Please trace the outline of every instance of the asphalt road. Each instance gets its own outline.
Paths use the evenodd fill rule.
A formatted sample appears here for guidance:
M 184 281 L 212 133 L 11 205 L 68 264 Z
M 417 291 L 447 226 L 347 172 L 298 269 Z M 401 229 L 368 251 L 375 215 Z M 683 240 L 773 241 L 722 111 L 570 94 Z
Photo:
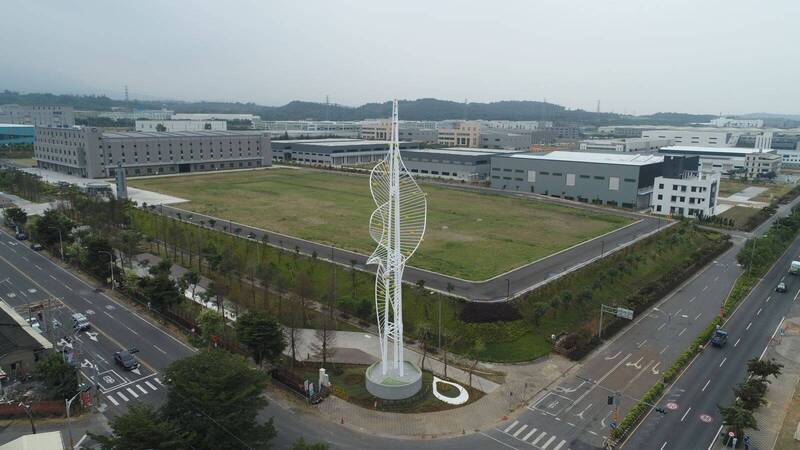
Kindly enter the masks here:
M 728 344 L 722 348 L 709 347 L 699 355 L 674 385 L 666 393 L 660 404 L 663 408 L 670 402 L 678 406 L 667 415 L 650 414 L 622 447 L 633 449 L 645 448 L 668 449 L 709 449 L 721 430 L 722 420 L 716 405 L 727 405 L 734 399 L 732 388 L 746 378 L 746 360 L 762 356 L 778 329 L 780 324 L 800 292 L 800 278 L 787 274 L 790 263 L 800 252 L 800 239 L 797 239 L 756 287 L 746 301 L 741 304 L 723 327 L 729 333 Z M 788 290 L 785 294 L 773 291 L 780 281 L 786 282 Z
M 411 266 L 407 266 L 404 271 L 404 281 L 413 285 L 419 280 L 424 280 L 427 288 L 447 292 L 448 283 L 453 285 L 452 294 L 475 302 L 495 302 L 508 300 L 509 296 L 514 297 L 558 276 L 581 267 L 603 256 L 607 255 L 644 236 L 654 233 L 672 223 L 668 220 L 638 215 L 624 214 L 635 217 L 637 221 L 630 225 L 589 241 L 582 243 L 560 252 L 484 281 L 469 281 L 429 271 Z M 353 260 L 365 270 L 372 270 L 371 266 L 366 266 L 367 255 L 261 229 L 211 216 L 205 215 L 171 206 L 159 205 L 155 211 L 176 219 L 180 213 L 182 220 L 196 224 L 201 221 L 216 220 L 215 229 L 222 231 L 224 226 L 231 230 L 242 228 L 239 236 L 243 237 L 253 233 L 259 241 L 264 234 L 268 235 L 270 245 L 292 251 L 298 248 L 302 254 L 310 255 L 316 252 L 319 258 L 341 264 L 349 267 Z

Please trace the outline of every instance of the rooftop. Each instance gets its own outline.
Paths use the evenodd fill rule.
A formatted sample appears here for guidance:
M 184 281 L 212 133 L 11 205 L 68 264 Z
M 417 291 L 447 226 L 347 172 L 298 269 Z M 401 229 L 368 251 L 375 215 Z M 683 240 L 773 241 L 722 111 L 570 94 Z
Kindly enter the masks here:
M 503 157 L 513 158 L 532 159 L 571 162 L 577 162 L 622 165 L 641 166 L 663 162 L 663 156 L 652 155 L 650 154 L 645 155 L 625 153 L 600 153 L 584 152 L 562 151 L 555 151 L 545 154 L 521 153 L 516 153 L 508 155 L 500 155 Z
M 14 309 L 4 302 L 0 300 L 0 355 L 6 354 L 21 348 L 24 349 L 36 350 L 44 348 L 52 348 L 52 344 L 30 326 L 24 318 L 17 313 Z
M 191 137 L 235 136 L 253 136 L 266 134 L 264 131 L 252 130 L 254 131 L 184 131 L 162 132 L 138 131 L 117 131 L 103 132 L 102 137 L 106 139 L 141 138 L 168 138 Z
M 404 152 L 421 152 L 435 154 L 469 156 L 485 156 L 518 152 L 515 150 L 491 149 L 471 148 L 462 148 L 454 147 L 452 148 L 415 149 L 401 150 Z
M 308 139 L 286 140 L 273 140 L 272 144 L 309 144 L 327 146 L 339 146 L 362 145 L 388 145 L 390 141 L 380 140 L 367 140 L 351 138 L 323 138 L 319 139 Z
M 0 123 L 0 128 L 29 128 L 33 129 L 35 125 L 15 124 L 6 124 Z
M 663 152 L 684 152 L 712 154 L 738 154 L 743 156 L 748 154 L 760 152 L 759 149 L 742 147 L 715 147 L 693 146 L 688 146 L 679 145 L 675 146 L 669 146 L 663 147 L 658 151 Z M 767 149 L 766 152 L 772 152 L 775 150 Z

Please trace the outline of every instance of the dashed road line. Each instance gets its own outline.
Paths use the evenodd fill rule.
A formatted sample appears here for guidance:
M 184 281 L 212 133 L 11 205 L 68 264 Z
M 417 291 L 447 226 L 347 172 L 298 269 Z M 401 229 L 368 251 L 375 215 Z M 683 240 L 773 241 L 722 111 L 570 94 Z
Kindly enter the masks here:
M 115 318 L 107 312 L 105 311 L 102 312 L 107 315 L 109 317 L 113 319 Z
M 147 394 L 149 392 L 143 388 L 139 385 L 137 383 L 136 388 L 139 389 L 143 394 Z
M 122 392 L 117 392 L 117 394 L 120 398 L 126 402 L 130 401 L 129 400 Z
M 663 354 L 670 346 L 668 345 L 664 347 L 659 353 L 659 354 Z
M 679 421 L 683 422 L 691 410 L 693 408 L 689 407 L 691 408 L 688 408 L 681 418 L 681 420 Z
M 725 357 L 722 361 L 719 366 L 721 368 L 723 366 L 727 359 L 727 357 Z
M 536 444 L 546 436 L 547 436 L 547 432 L 543 432 L 530 444 L 536 446 Z
M 167 354 L 167 352 L 163 350 L 154 344 L 153 343 L 153 347 L 164 354 Z
M 684 328 L 678 335 L 679 336 L 681 336 L 687 329 L 688 328 Z
M 665 441 L 660 448 L 660 450 L 662 450 L 666 447 L 667 443 L 667 441 Z
M 541 448 L 543 449 L 541 450 L 546 450 L 547 448 L 556 438 L 555 436 L 551 436 L 549 440 L 542 444 Z
M 756 316 L 759 316 L 762 311 L 762 307 L 761 309 L 760 307 L 756 314 Z
M 159 389 L 154 385 L 148 381 L 143 382 L 151 389 L 155 391 Z
M 666 325 L 666 321 L 665 323 L 663 323 L 659 326 L 657 330 L 661 331 L 660 330 Z
M 692 297 L 689 301 L 689 303 L 691 303 L 696 299 L 696 295 L 695 297 Z
M 703 287 L 701 291 L 703 291 L 703 292 L 707 290 L 708 286 L 707 285 Z
M 532 430 L 525 435 L 522 439 L 523 441 L 527 441 L 530 436 L 534 434 L 537 430 L 537 428 L 533 428 Z
M 752 325 L 752 322 L 751 322 L 747 325 L 746 330 L 749 330 Z
M 701 392 L 704 392 L 707 387 L 708 387 L 710 383 L 710 379 L 709 378 L 701 390 Z
M 33 265 L 39 270 L 43 270 L 41 267 L 36 264 Z
M 740 337 L 739 340 L 738 338 L 734 345 L 734 347 L 738 346 L 739 343 L 741 339 Z
M 694 320 L 696 321 L 702 316 L 702 312 L 700 313 L 696 316 Z

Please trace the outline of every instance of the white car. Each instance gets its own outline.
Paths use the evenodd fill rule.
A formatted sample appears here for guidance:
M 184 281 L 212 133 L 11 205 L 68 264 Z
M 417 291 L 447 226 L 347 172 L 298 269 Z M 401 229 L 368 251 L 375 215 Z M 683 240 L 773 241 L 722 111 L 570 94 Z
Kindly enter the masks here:
M 28 319 L 28 322 L 32 328 L 41 333 L 42 332 L 41 327 L 37 318 L 33 317 Z

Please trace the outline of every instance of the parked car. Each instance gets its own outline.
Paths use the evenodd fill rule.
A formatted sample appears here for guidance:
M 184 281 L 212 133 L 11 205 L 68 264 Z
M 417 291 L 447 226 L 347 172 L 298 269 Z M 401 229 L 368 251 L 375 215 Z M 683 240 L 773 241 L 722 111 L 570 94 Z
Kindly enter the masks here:
M 776 286 L 775 291 L 778 292 L 783 293 L 787 292 L 787 288 L 784 282 L 781 282 Z
M 81 313 L 76 313 L 71 315 L 73 322 L 73 329 L 76 331 L 82 331 L 90 328 L 91 324 L 85 315 Z
M 29 247 L 35 251 L 39 251 L 43 250 L 43 246 L 41 244 L 37 243 L 31 243 Z
M 139 362 L 133 354 L 139 351 L 136 349 L 130 349 L 119 351 L 114 353 L 114 360 L 116 364 L 120 365 L 123 369 L 128 370 L 133 370 L 139 367 Z
M 16 236 L 16 239 L 21 241 L 23 240 L 27 240 L 28 238 L 27 234 L 23 232 L 17 232 L 15 238 Z
M 32 328 L 41 333 L 41 326 L 37 318 L 36 317 L 32 317 L 28 319 L 28 322 Z

